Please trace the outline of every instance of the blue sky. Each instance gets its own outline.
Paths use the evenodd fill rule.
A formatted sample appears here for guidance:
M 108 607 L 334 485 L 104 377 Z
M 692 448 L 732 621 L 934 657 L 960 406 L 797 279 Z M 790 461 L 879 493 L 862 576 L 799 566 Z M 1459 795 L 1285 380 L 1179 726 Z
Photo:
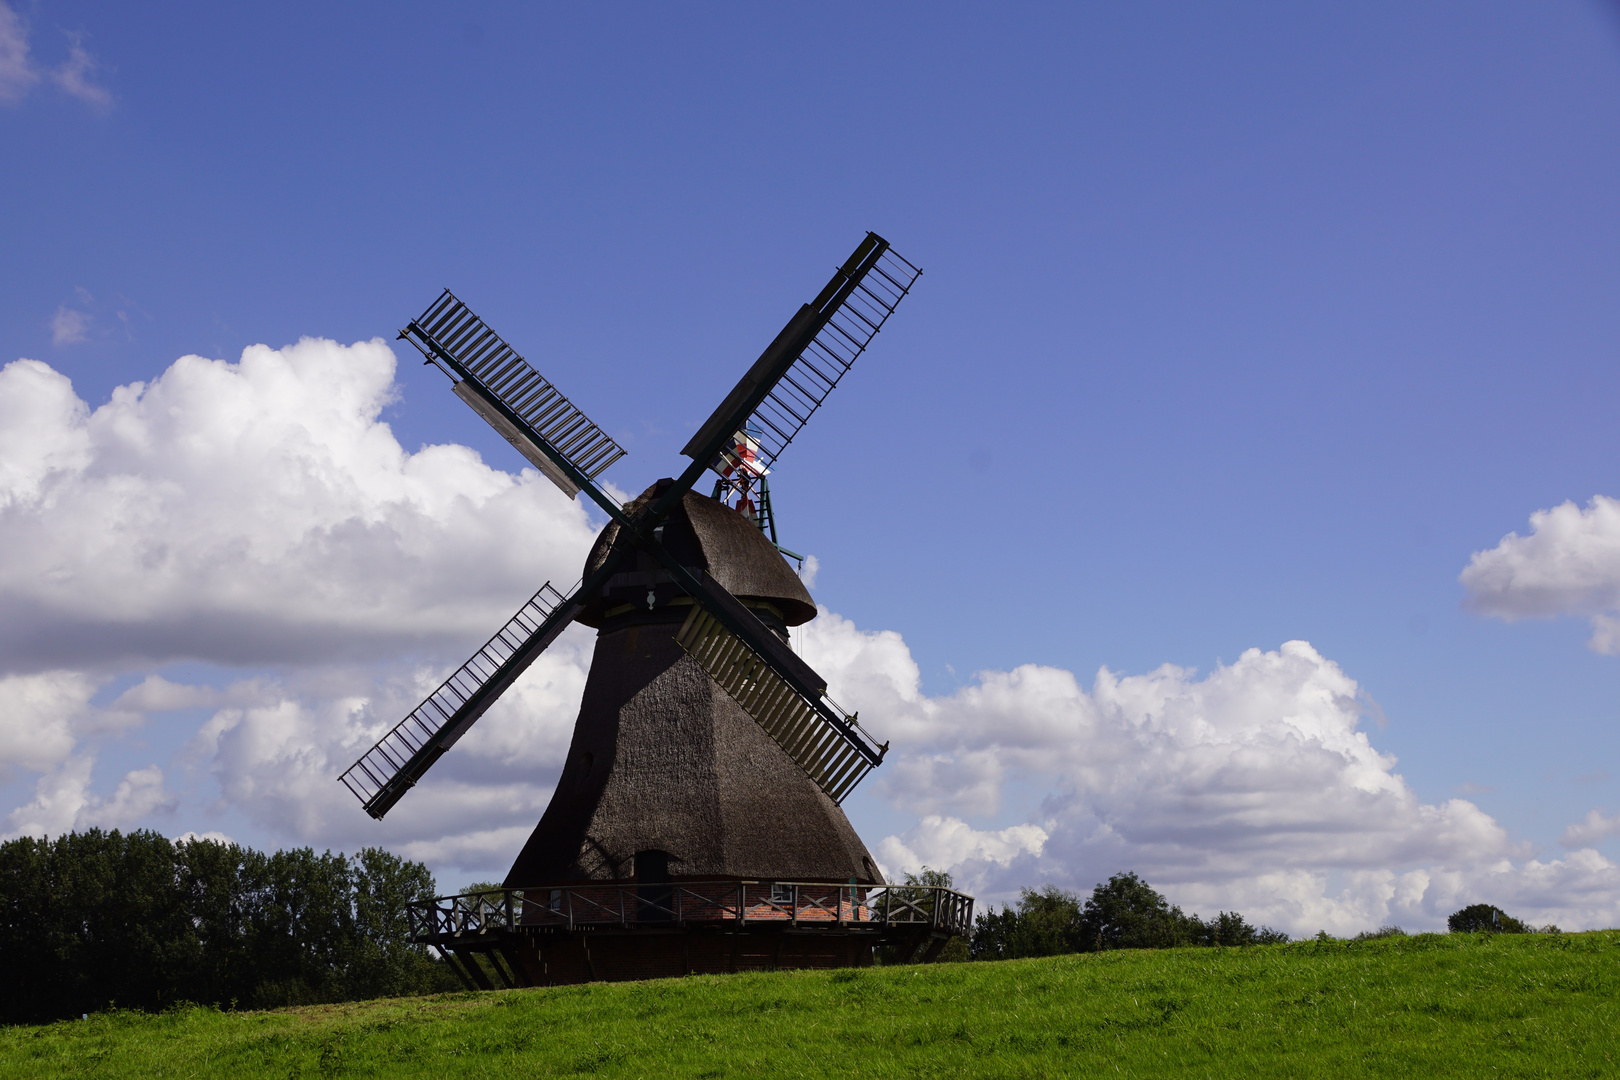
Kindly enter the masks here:
M 1386 854 L 1389 873 L 1620 854 L 1620 658 L 1587 646 L 1620 578 L 1620 550 L 1595 509 L 1569 526 L 1593 542 L 1555 600 L 1523 592 L 1537 567 L 1572 565 L 1549 523 L 1541 547 L 1497 546 L 1538 511 L 1620 493 L 1612 412 L 1620 382 L 1620 14 L 1612 4 L 1127 5 L 718 7 L 470 5 L 117 6 L 12 0 L 0 31 L 0 360 L 48 364 L 92 410 L 189 354 L 235 363 L 248 347 L 387 339 L 449 285 L 631 451 L 606 477 L 628 492 L 679 469 L 678 449 L 754 356 L 869 228 L 926 271 L 916 290 L 772 477 L 785 543 L 818 559 L 815 597 L 857 634 L 898 633 L 924 698 L 958 717 L 943 743 L 914 717 L 918 761 L 996 759 L 997 795 L 979 801 L 904 765 L 848 803 L 857 826 L 892 869 L 926 846 L 917 822 L 932 813 L 986 835 L 1039 827 L 1048 847 L 934 847 L 989 896 L 1047 878 L 1087 888 L 1121 858 L 1195 904 L 1263 909 L 1266 874 L 1301 864 L 1286 843 L 1242 856 L 1242 888 L 1145 847 L 1062 856 L 1064 800 L 1092 798 L 1084 827 L 1127 830 L 1129 761 L 1107 782 L 1013 755 L 968 701 L 990 674 L 1040 664 L 1091 688 L 1098 669 L 1143 678 L 1166 663 L 1194 670 L 1186 686 L 1298 639 L 1355 684 L 1362 736 L 1420 808 L 1464 799 L 1508 838 L 1466 853 Z M 48 821 L 220 832 L 256 844 L 414 843 L 447 883 L 504 866 L 499 839 L 461 859 L 450 840 L 325 816 L 283 822 L 197 734 L 228 710 L 271 707 L 245 690 L 115 703 L 150 674 L 182 687 L 280 686 L 312 716 L 362 698 L 413 664 L 454 664 L 548 575 L 572 581 L 592 524 L 538 487 L 514 487 L 473 549 L 521 549 L 452 620 L 436 626 L 421 597 L 450 591 L 470 559 L 441 528 L 425 583 L 367 626 L 347 668 L 291 657 L 277 635 L 347 632 L 315 607 L 263 626 L 245 601 L 207 641 L 113 650 L 97 618 L 158 641 L 156 608 L 87 615 L 63 594 L 5 586 L 9 676 L 78 672 L 57 750 L 15 751 L 0 774 L 1 817 L 80 761 L 82 809 Z M 523 464 L 404 349 L 381 419 L 408 455 L 427 445 L 469 446 L 503 477 Z M 51 501 L 50 482 L 11 503 L 10 545 L 99 528 L 94 493 Z M 1435 920 L 1442 893 L 1416 907 L 1277 908 L 1276 921 Z M 1570 922 L 1620 911 L 1613 866 L 1596 868 L 1579 911 L 1504 891 Z M 457 775 L 521 785 L 541 807 L 556 764 L 544 755 Z M 230 498 L 273 508 L 281 489 L 220 459 Z M 218 509 L 209 482 L 126 462 L 191 494 L 175 505 Z M 1381 856 L 1313 867 L 1330 899 Z M 567 739 L 569 673 L 560 669 L 546 737 Z M 40 446 L 37 409 L 14 407 L 11 446 Z M 167 415 L 212 416 L 206 388 L 178 394 Z M 305 582 L 314 594 L 344 590 L 337 557 Z M 1499 574 L 1459 582 L 1474 552 L 1494 552 Z M 254 416 L 251 392 L 218 404 L 219 416 Z M 61 623 L 51 650 L 19 644 Z M 359 363 L 338 347 L 309 364 Z M 13 833 L 48 820 L 12 814 Z

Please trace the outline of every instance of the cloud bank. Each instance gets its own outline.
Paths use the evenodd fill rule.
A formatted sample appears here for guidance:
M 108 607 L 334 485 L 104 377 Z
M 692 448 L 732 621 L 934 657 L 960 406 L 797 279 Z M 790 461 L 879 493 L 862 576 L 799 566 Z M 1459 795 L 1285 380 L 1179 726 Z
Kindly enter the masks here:
M 60 374 L 39 361 L 21 360 L 0 369 L 0 543 L 8 553 L 0 568 L 0 661 L 6 668 L 105 667 L 188 659 L 237 664 L 381 659 L 411 649 L 466 645 L 500 624 L 542 581 L 572 582 L 593 532 L 582 510 L 529 471 L 517 476 L 491 468 L 464 446 L 432 446 L 407 454 L 378 417 L 393 395 L 394 354 L 380 340 L 348 346 L 309 338 L 285 349 L 249 348 L 237 363 L 185 356 L 153 383 L 123 386 L 92 413 Z
M 460 445 L 403 449 L 382 416 L 398 391 L 388 345 L 306 339 L 282 349 L 252 346 L 234 363 L 188 355 L 150 382 L 122 386 L 94 410 L 48 364 L 21 359 L 0 372 L 0 713 L 0 781 L 12 798 L 0 811 L 0 834 L 48 834 L 94 826 L 230 835 L 255 844 L 382 845 L 435 866 L 446 888 L 504 869 L 546 806 L 576 717 L 593 639 L 586 628 L 569 630 L 382 824 L 372 822 L 334 778 L 463 659 L 543 581 L 573 582 L 595 531 L 583 510 L 531 470 L 508 474 Z M 1292 932 L 1352 932 L 1395 920 L 1411 928 L 1440 926 L 1449 911 L 1479 899 L 1571 928 L 1620 922 L 1620 870 L 1592 848 L 1618 827 L 1597 812 L 1565 833 L 1566 856 L 1544 862 L 1470 801 L 1422 802 L 1363 728 L 1370 702 L 1350 675 L 1303 640 L 1249 652 L 1204 674 L 1168 665 L 1142 675 L 1099 671 L 1086 686 L 1070 671 L 1033 665 L 985 673 L 949 696 L 923 695 L 915 661 L 899 633 L 864 630 L 826 610 L 801 632 L 802 649 L 842 703 L 860 710 L 896 749 L 869 784 L 907 823 L 872 845 L 889 871 L 944 867 L 987 902 L 1046 881 L 1085 891 L 1117 870 L 1135 870 L 1190 910 L 1234 909 Z
M 805 628 L 805 655 L 829 680 L 833 697 L 882 722 L 897 749 L 876 784 L 893 803 L 920 815 L 915 826 L 878 844 L 878 855 L 892 871 L 944 866 L 985 899 L 1011 899 L 1019 886 L 1049 882 L 1084 892 L 1117 871 L 1135 870 L 1191 910 L 1232 909 L 1295 933 L 1348 933 L 1395 921 L 1410 927 L 1442 927 L 1447 913 L 1482 899 L 1567 928 L 1620 922 L 1620 868 L 1588 848 L 1545 863 L 1470 801 L 1422 802 L 1361 728 L 1366 701 L 1355 681 L 1304 641 L 1287 642 L 1274 651 L 1252 650 L 1204 675 L 1168 664 L 1145 675 L 1124 676 L 1102 669 L 1087 690 L 1069 671 L 1030 665 L 1007 672 L 988 672 L 950 696 L 930 698 L 918 692 L 918 669 L 897 634 L 864 632 L 829 612 Z M 968 819 L 995 816 L 1011 792 L 1041 792 L 1040 809 L 1032 820 L 1001 828 L 974 829 Z
M 1507 534 L 1495 548 L 1474 553 L 1459 579 L 1469 593 L 1465 604 L 1474 612 L 1511 621 L 1526 618 L 1569 616 L 1587 617 L 1593 630 L 1588 646 L 1601 654 L 1620 655 L 1620 500 L 1598 494 L 1583 509 L 1570 502 L 1531 514 L 1529 535 Z

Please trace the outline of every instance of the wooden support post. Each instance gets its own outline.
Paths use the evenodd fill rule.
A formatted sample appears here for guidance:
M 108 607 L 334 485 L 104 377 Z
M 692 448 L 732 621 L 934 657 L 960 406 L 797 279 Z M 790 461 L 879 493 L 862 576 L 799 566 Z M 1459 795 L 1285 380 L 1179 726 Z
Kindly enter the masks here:
M 468 955 L 469 969 L 476 980 L 481 980 L 486 990 L 495 990 L 503 988 L 499 984 L 500 978 L 499 967 L 485 950 L 474 951 Z M 496 972 L 492 977 L 490 971 Z
M 931 963 L 935 961 L 950 939 L 951 935 L 947 934 L 936 934 L 931 939 L 924 950 L 920 959 L 920 963 Z
M 511 972 L 514 987 L 530 987 L 534 985 L 523 963 L 523 959 L 517 946 L 509 942 L 500 946 L 500 952 Z
M 503 963 L 506 959 L 504 949 L 498 945 L 493 949 L 485 950 L 484 954 L 488 960 L 500 989 L 511 989 L 516 988 L 518 984 L 514 976 Z
M 478 989 L 487 991 L 494 990 L 494 986 L 478 962 L 477 952 L 468 949 L 468 954 L 463 957 L 458 955 Z
M 441 953 L 446 964 L 462 984 L 467 991 L 475 991 L 479 989 L 468 973 L 462 960 L 449 948 L 441 948 Z

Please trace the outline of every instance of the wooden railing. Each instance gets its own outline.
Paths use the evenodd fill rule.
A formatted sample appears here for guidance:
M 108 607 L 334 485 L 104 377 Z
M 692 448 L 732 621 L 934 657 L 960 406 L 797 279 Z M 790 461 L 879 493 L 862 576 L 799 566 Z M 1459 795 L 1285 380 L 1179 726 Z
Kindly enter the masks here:
M 973 898 L 945 887 L 908 885 L 874 886 L 806 882 L 740 882 L 735 880 L 656 883 L 615 882 L 483 891 L 413 902 L 407 907 L 412 942 L 428 944 L 447 943 L 487 934 L 528 929 L 650 928 L 658 925 L 783 923 L 805 928 L 926 929 L 965 935 L 971 931 Z

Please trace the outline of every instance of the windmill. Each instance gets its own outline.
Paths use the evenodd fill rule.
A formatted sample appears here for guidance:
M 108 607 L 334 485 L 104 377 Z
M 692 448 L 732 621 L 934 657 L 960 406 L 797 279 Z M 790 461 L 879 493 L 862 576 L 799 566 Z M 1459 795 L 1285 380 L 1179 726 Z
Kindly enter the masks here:
M 476 653 L 340 777 L 371 816 L 380 820 L 563 631 L 576 620 L 600 631 L 579 719 L 553 800 L 498 894 L 446 898 L 412 911 L 419 937 L 450 953 L 483 952 L 483 965 L 465 955 L 458 970 L 470 985 L 486 985 L 491 974 L 515 985 L 759 966 L 868 963 L 873 942 L 922 930 L 934 948 L 971 913 L 971 899 L 890 891 L 838 805 L 888 751 L 827 695 L 827 684 L 788 645 L 787 628 L 815 617 L 814 603 L 780 554 L 767 480 L 774 463 L 861 355 L 921 272 L 870 232 L 813 301 L 802 306 L 681 451 L 691 464 L 622 506 L 595 479 L 625 452 L 448 290 L 399 334 L 453 380 L 453 391 L 570 498 L 583 491 L 609 517 L 577 586 L 565 592 L 547 583 Z M 710 498 L 693 490 L 707 471 L 717 478 Z

